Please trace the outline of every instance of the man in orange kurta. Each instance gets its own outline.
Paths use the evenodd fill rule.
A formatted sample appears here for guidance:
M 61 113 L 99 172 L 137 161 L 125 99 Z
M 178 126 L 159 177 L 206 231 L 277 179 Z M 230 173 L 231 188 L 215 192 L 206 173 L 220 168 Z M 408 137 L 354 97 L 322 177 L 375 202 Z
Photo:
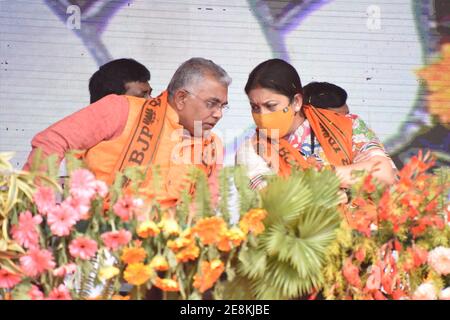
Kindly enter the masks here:
M 175 73 L 166 91 L 156 98 L 146 99 L 127 96 L 110 95 L 63 119 L 36 135 L 32 141 L 32 151 L 24 168 L 28 170 L 37 148 L 43 149 L 44 155 L 56 154 L 61 160 L 68 150 L 85 150 L 84 156 L 89 169 L 100 179 L 111 184 L 116 173 L 130 166 L 138 165 L 145 166 L 147 175 L 142 187 L 143 194 L 150 198 L 156 197 L 164 205 L 174 205 L 180 198 L 181 192 L 186 188 L 193 188 L 188 178 L 188 174 L 193 165 L 201 169 L 207 174 L 213 197 L 217 195 L 217 173 L 222 163 L 223 149 L 219 139 L 210 131 L 221 118 L 223 110 L 227 105 L 228 86 L 232 81 L 223 69 L 211 61 L 201 58 L 192 58 L 181 65 Z M 152 173 L 155 167 L 159 168 L 161 184 L 157 189 L 153 186 Z

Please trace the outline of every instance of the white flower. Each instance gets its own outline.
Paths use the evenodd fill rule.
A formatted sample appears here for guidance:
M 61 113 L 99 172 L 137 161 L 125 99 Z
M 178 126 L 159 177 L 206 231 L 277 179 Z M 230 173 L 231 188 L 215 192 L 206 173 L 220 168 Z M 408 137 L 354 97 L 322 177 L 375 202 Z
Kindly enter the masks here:
M 447 288 L 441 291 L 439 295 L 439 299 L 442 300 L 450 300 L 450 287 L 447 287 Z
M 438 273 L 442 275 L 446 275 L 450 274 L 450 248 L 446 248 L 446 247 L 441 246 L 436 248 L 429 252 L 428 257 L 428 264 Z
M 413 294 L 412 298 L 414 299 L 412 300 L 437 300 L 437 295 L 436 290 L 433 284 L 428 282 L 420 285 Z

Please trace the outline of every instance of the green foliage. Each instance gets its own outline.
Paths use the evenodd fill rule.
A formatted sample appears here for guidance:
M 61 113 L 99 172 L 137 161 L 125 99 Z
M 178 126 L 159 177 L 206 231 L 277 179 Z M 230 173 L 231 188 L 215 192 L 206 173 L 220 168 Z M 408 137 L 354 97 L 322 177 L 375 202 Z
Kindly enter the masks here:
M 191 172 L 191 181 L 194 181 L 195 185 L 195 195 L 194 197 L 196 205 L 196 212 L 199 217 L 206 217 L 214 215 L 214 212 L 212 208 L 211 201 L 211 195 L 209 189 L 208 181 L 205 173 L 201 169 L 194 167 Z
M 261 192 L 262 208 L 267 211 L 268 215 L 264 222 L 266 228 L 265 232 L 258 237 L 255 245 L 249 245 L 248 250 L 242 249 L 239 256 L 239 275 L 246 278 L 249 282 L 252 293 L 257 299 L 294 299 L 308 293 L 314 288 L 319 288 L 323 280 L 320 271 L 324 265 L 327 248 L 336 236 L 335 232 L 340 222 L 340 216 L 337 208 L 339 183 L 335 175 L 330 172 L 318 172 L 311 170 L 303 172 L 295 172 L 288 178 L 275 177 L 269 183 L 265 190 Z
M 219 174 L 219 202 L 218 207 L 221 214 L 225 221 L 229 221 L 230 217 L 229 207 L 230 193 L 231 188 L 230 184 L 232 181 L 230 176 L 232 172 L 232 168 L 228 167 L 224 167 Z
M 234 167 L 234 183 L 236 187 L 238 194 L 239 211 L 241 216 L 249 210 L 255 207 L 259 207 L 260 200 L 258 196 L 258 193 L 250 188 L 250 181 L 246 173 L 245 168 L 241 166 Z

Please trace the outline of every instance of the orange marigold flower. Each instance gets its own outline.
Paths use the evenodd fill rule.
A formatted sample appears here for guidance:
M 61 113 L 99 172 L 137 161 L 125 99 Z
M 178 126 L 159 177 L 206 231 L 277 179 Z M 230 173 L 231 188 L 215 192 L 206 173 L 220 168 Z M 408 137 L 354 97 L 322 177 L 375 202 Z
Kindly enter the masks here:
M 165 257 L 161 255 L 156 255 L 152 260 L 150 263 L 150 267 L 158 271 L 166 271 L 169 269 L 169 265 Z
M 224 220 L 220 217 L 210 217 L 208 218 L 204 218 L 199 220 L 193 228 L 193 233 L 199 237 L 201 242 L 205 245 L 214 244 L 220 241 L 220 236 L 226 229 L 226 224 Z
M 147 220 L 139 225 L 137 228 L 137 233 L 139 237 L 144 238 L 152 237 L 157 236 L 160 232 L 160 230 L 157 225 L 153 221 Z
M 199 256 L 200 250 L 195 244 L 190 244 L 190 245 L 186 247 L 180 251 L 176 254 L 176 258 L 178 262 L 186 262 L 190 260 L 194 260 Z
M 262 224 L 262 220 L 267 216 L 267 211 L 263 209 L 251 209 L 245 214 L 239 223 L 239 225 L 242 230 L 245 234 L 251 232 L 255 235 L 257 235 L 263 232 L 265 228 L 263 222 Z
M 167 246 L 173 251 L 176 252 L 182 248 L 183 248 L 190 245 L 193 241 L 192 239 L 184 238 L 178 238 L 174 240 L 170 240 L 167 242 Z
M 121 260 L 127 264 L 139 263 L 140 262 L 144 261 L 147 255 L 145 250 L 143 248 L 137 247 L 134 247 L 130 248 L 125 248 L 122 253 Z
M 231 242 L 227 236 L 225 235 L 223 235 L 217 244 L 217 248 L 221 251 L 226 252 L 230 251 L 232 248 Z
M 194 281 L 193 286 L 197 289 L 202 293 L 211 288 L 219 278 L 224 271 L 224 265 L 222 261 L 218 259 L 216 259 L 210 262 L 206 261 L 202 261 L 200 271 L 200 273 L 197 273 L 194 277 Z
M 157 277 L 154 282 L 154 284 L 155 286 L 163 291 L 166 291 L 177 292 L 181 289 L 179 289 L 179 285 L 177 281 L 172 279 L 164 279 Z
M 450 122 L 450 112 L 448 106 L 448 101 L 450 101 L 450 90 L 447 84 L 450 79 L 450 44 L 447 43 L 442 45 L 441 50 L 441 59 L 432 63 L 418 71 L 417 73 L 419 77 L 426 81 L 427 87 L 430 92 L 427 98 L 428 102 L 428 108 L 430 113 L 439 117 L 440 121 L 445 124 Z
M 154 273 L 151 267 L 142 263 L 134 263 L 128 265 L 124 272 L 124 278 L 129 284 L 136 285 L 141 285 L 147 282 L 154 274 Z
M 246 237 L 244 233 L 241 229 L 235 227 L 229 230 L 228 230 L 221 235 L 221 238 L 217 245 L 218 249 L 222 251 L 227 252 L 231 250 L 233 244 L 236 247 L 240 245 L 242 241 L 244 241 Z

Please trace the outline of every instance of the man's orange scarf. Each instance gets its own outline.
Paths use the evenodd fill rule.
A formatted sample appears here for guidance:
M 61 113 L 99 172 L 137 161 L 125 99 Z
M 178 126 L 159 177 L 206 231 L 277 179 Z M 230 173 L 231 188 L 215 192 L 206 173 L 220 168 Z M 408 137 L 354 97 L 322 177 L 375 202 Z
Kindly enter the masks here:
M 310 105 L 305 105 L 303 109 L 305 115 L 325 154 L 329 163 L 333 165 L 347 165 L 351 164 L 353 159 L 352 152 L 352 120 L 342 115 L 332 111 L 316 108 Z M 295 148 L 285 139 L 280 139 L 279 141 L 271 140 L 266 137 L 260 137 L 257 133 L 254 141 L 255 151 L 261 156 L 270 164 L 278 162 L 278 174 L 282 176 L 289 176 L 292 167 L 298 167 L 305 169 L 310 167 L 311 163 L 302 157 L 299 151 Z M 278 160 L 273 158 L 278 156 Z
M 162 129 L 168 105 L 167 100 L 167 92 L 164 92 L 157 97 L 149 99 L 145 101 L 141 108 L 133 126 L 133 130 L 128 139 L 111 174 L 114 175 L 128 167 L 137 165 L 142 166 L 148 166 L 152 163 L 160 141 Z
M 139 165 L 145 167 L 146 181 L 151 175 L 151 167 L 159 144 L 168 106 L 167 91 L 163 91 L 158 97 L 147 99 L 141 108 L 133 126 L 133 132 L 128 138 L 126 143 L 113 171 L 111 173 L 111 180 L 112 182 L 116 173 L 122 171 L 127 167 Z M 212 136 L 206 139 L 201 139 L 201 143 L 200 150 L 195 150 L 194 142 L 194 138 L 189 139 L 193 156 L 195 151 L 200 151 L 201 155 L 200 160 L 192 158 L 192 163 L 200 169 L 209 177 L 216 166 L 217 152 L 217 141 Z M 190 192 L 194 192 L 195 187 L 191 185 Z M 129 185 L 127 178 L 124 186 Z M 166 160 L 171 161 L 171 159 Z

